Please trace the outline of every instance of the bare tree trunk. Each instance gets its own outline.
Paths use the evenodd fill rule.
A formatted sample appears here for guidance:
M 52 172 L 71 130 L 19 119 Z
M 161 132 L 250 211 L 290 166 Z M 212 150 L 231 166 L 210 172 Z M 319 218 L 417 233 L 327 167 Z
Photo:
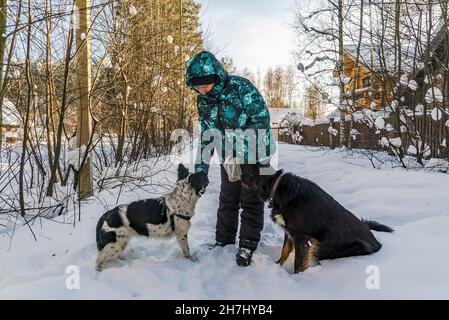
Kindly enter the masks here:
M 127 112 L 129 100 L 128 80 L 126 76 L 122 70 L 123 88 L 124 93 L 123 98 L 123 103 L 121 105 L 120 126 L 118 136 L 118 143 L 116 155 L 116 165 L 123 161 L 123 152 L 125 140 L 127 133 Z
M 25 113 L 23 138 L 22 145 L 22 150 L 20 162 L 19 177 L 19 202 L 21 215 L 24 216 L 26 212 L 25 209 L 25 199 L 24 194 L 25 190 L 24 185 L 25 159 L 27 152 L 27 145 L 29 130 L 29 123 L 30 111 L 33 98 L 33 90 L 30 61 L 31 57 L 30 50 L 31 52 L 31 31 L 32 23 L 31 4 L 31 0 L 28 0 L 28 30 L 26 48 L 26 79 L 28 90 L 27 101 L 27 105 Z
M 91 171 L 91 159 L 89 150 L 92 133 L 92 128 L 90 111 L 91 93 L 91 75 L 90 52 L 90 7 L 89 0 L 78 0 L 77 3 L 79 10 L 79 19 L 78 28 L 76 34 L 77 62 L 77 72 L 79 84 L 79 106 L 77 109 L 77 144 L 81 151 L 83 146 L 87 147 L 84 152 L 87 153 L 87 158 L 84 164 L 79 170 L 79 178 L 78 193 L 80 200 L 92 196 L 93 190 Z
M 70 28 L 68 33 L 67 46 L 65 56 L 64 66 L 63 85 L 62 91 L 61 104 L 59 110 L 58 125 L 56 137 L 55 141 L 54 154 L 54 159 L 53 163 L 49 163 L 50 169 L 50 175 L 46 193 L 48 197 L 53 195 L 53 187 L 56 182 L 56 175 L 62 148 L 62 136 L 64 128 L 64 119 L 67 107 L 67 103 L 69 72 L 70 65 L 71 59 L 71 54 L 73 43 L 73 28 Z
M 423 114 L 422 116 L 423 124 L 421 132 L 419 132 L 419 140 L 417 144 L 422 146 L 418 150 L 418 162 L 422 164 L 422 160 L 425 158 L 424 152 L 426 148 L 425 147 L 426 143 L 430 140 L 427 133 L 427 103 L 424 102 Z M 425 51 L 425 61 L 428 62 L 424 64 L 425 75 L 432 80 L 429 82 L 433 83 L 433 68 L 429 62 L 432 60 L 431 55 L 433 55 L 433 52 L 430 52 L 430 48 L 427 44 Z M 428 15 L 427 38 L 426 40 L 429 45 L 431 39 L 431 33 L 433 21 L 432 16 L 432 0 L 428 0 L 427 4 L 429 9 Z M 433 85 L 432 88 L 433 91 Z
M 0 155 L 1 153 L 2 144 L 3 138 L 3 106 L 4 94 L 3 85 L 4 77 L 3 75 L 4 57 L 6 49 L 6 39 L 5 34 L 6 34 L 7 8 L 7 0 L 0 0 L 0 63 L 1 67 L 0 72 Z
M 54 163 L 53 156 L 53 146 L 54 138 L 52 142 L 51 134 L 55 132 L 53 125 L 53 109 L 54 93 L 52 84 L 53 76 L 51 70 L 51 28 L 51 20 L 49 17 L 49 0 L 45 0 L 45 10 L 46 32 L 46 87 L 45 104 L 46 108 L 45 119 L 45 127 L 47 138 L 47 148 L 49 163 Z
M 348 149 L 352 149 L 352 139 L 351 132 L 353 128 L 354 123 L 354 119 L 353 112 L 355 112 L 355 103 L 356 99 L 355 92 L 359 78 L 359 67 L 360 53 L 360 49 L 362 44 L 363 26 L 364 4 L 364 0 L 361 0 L 360 6 L 359 29 L 359 35 L 357 44 L 356 57 L 355 65 L 354 70 L 355 68 L 355 74 L 353 79 L 352 96 L 352 100 L 353 102 L 351 108 L 351 115 L 349 131 Z
M 401 7 L 401 0 L 396 0 L 395 7 L 395 47 L 397 66 L 396 71 L 397 69 L 397 78 L 393 86 L 394 87 L 398 83 L 399 83 L 402 76 L 402 48 L 400 27 Z M 401 96 L 396 96 L 398 104 L 396 109 L 394 113 L 396 122 L 396 129 L 398 136 L 402 142 L 402 134 L 400 129 L 401 125 L 400 116 L 402 105 Z M 404 147 L 400 146 L 396 148 L 397 154 L 401 163 L 405 168 L 405 165 L 402 160 L 404 156 L 403 148 Z M 400 91 L 398 87 L 396 94 L 398 95 Z
M 449 70 L 447 68 L 443 68 L 443 99 L 442 104 L 444 110 L 444 106 L 447 106 L 445 112 L 443 112 L 442 124 L 443 132 L 443 136 L 446 142 L 443 148 L 442 157 L 449 160 L 449 128 L 445 125 L 449 118 L 446 113 L 449 113 L 448 99 L 449 101 Z M 441 4 L 442 12 L 443 26 L 443 30 L 445 30 L 443 42 L 444 51 L 443 56 L 443 65 L 448 67 L 449 63 L 449 36 L 448 29 L 449 25 L 448 16 L 448 1 L 443 1 Z
M 343 107 L 345 91 L 345 87 L 343 79 L 344 77 L 344 63 L 343 30 L 343 23 L 344 19 L 343 12 L 343 0 L 339 0 L 338 3 L 338 44 L 339 48 L 338 53 L 338 61 L 339 87 L 339 99 L 340 121 L 339 133 L 340 135 L 340 147 L 346 146 L 346 141 L 345 118 L 345 111 Z

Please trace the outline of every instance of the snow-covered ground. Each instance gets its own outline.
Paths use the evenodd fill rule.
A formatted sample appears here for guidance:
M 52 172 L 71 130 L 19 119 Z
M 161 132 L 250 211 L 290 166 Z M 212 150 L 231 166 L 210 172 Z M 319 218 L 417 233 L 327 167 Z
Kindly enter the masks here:
M 293 274 L 292 256 L 283 267 L 275 264 L 282 247 L 283 231 L 270 221 L 268 208 L 261 242 L 249 268 L 236 267 L 234 256 L 236 248 L 231 246 L 207 250 L 206 244 L 213 243 L 220 182 L 218 168 L 212 165 L 209 177 L 211 181 L 206 193 L 199 201 L 189 236 L 192 250 L 200 260 L 194 263 L 183 258 L 175 240 L 166 241 L 142 239 L 133 240 L 121 260 L 101 273 L 93 270 L 96 253 L 95 234 L 96 222 L 105 210 L 104 203 L 108 198 L 107 192 L 83 205 L 81 212 L 81 221 L 73 225 L 58 221 L 42 220 L 32 225 L 39 241 L 35 241 L 27 227 L 16 228 L 13 239 L 10 244 L 11 232 L 0 233 L 0 298 L 55 299 L 267 299 L 388 299 L 449 298 L 449 202 L 447 198 L 449 187 L 449 175 L 440 173 L 408 170 L 386 166 L 381 169 L 373 169 L 369 160 L 356 155 L 349 156 L 346 152 L 282 144 L 279 151 L 279 167 L 313 180 L 359 217 L 373 219 L 391 226 L 397 230 L 392 234 L 374 233 L 384 245 L 380 252 L 368 256 L 322 261 L 321 265 L 311 267 L 302 274 Z M 125 193 L 120 199 L 120 203 L 153 196 L 142 191 Z M 79 270 L 79 289 L 69 290 L 66 285 L 76 284 L 77 267 Z M 71 217 L 70 213 L 65 218 L 67 222 Z M 173 167 L 172 180 L 176 176 Z M 115 206 L 115 201 L 108 206 Z

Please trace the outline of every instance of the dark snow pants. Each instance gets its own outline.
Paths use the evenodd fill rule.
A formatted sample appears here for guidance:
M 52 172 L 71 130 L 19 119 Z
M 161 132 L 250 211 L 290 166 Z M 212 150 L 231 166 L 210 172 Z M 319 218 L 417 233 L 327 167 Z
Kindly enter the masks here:
M 240 207 L 242 211 L 240 218 L 241 222 L 240 224 L 239 247 L 246 248 L 252 250 L 256 249 L 259 241 L 264 222 L 264 202 L 260 200 L 254 190 L 243 187 L 240 181 L 234 182 L 229 182 L 227 173 L 222 165 L 221 168 L 221 190 L 219 198 L 219 206 L 217 214 L 216 237 L 216 241 L 226 244 L 231 243 L 235 243 L 235 239 L 238 227 L 239 211 Z

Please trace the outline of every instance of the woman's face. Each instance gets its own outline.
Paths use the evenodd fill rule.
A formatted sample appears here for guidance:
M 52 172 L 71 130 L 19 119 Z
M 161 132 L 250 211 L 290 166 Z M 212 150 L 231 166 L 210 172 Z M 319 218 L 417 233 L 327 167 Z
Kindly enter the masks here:
M 210 84 L 204 85 L 199 85 L 194 87 L 196 91 L 197 91 L 202 94 L 207 94 L 211 89 L 212 91 L 213 85 L 214 87 L 214 83 Z

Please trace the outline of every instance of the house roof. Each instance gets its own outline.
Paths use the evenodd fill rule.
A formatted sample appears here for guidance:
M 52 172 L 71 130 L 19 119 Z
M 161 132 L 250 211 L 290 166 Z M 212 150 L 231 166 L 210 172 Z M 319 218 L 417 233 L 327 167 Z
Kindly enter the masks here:
M 368 67 L 372 66 L 370 65 L 376 66 L 380 66 L 380 60 L 379 55 L 375 50 L 371 50 L 370 46 L 365 45 L 361 44 L 360 49 L 359 62 L 364 65 Z M 356 59 L 357 53 L 357 45 L 344 45 L 344 50 L 355 59 Z M 373 59 L 373 61 L 370 60 Z
M 427 45 L 427 36 L 416 39 L 416 35 L 411 34 L 410 30 L 403 30 L 404 37 L 401 37 L 401 68 L 403 73 L 413 74 L 424 68 L 424 57 L 420 56 L 427 46 L 431 55 L 437 51 L 442 49 L 441 46 L 444 39 L 444 35 L 449 31 L 444 29 L 444 21 L 438 12 L 435 13 L 432 17 L 432 24 L 430 37 L 430 41 Z M 370 35 L 364 34 L 361 41 L 359 62 L 372 71 L 380 71 L 386 67 L 391 71 L 395 71 L 395 46 L 393 42 L 388 40 L 381 41 L 383 37 L 380 31 L 375 31 Z M 344 51 L 355 60 L 357 51 L 357 40 L 353 40 L 344 44 Z M 411 16 L 411 28 L 416 27 L 420 18 Z M 424 24 L 427 25 L 429 21 L 424 18 Z M 371 42 L 374 45 L 371 47 Z
M 374 71 L 387 70 L 392 71 L 396 70 L 395 65 L 395 49 L 387 44 L 383 46 L 375 45 L 373 46 L 363 43 L 360 46 L 359 62 L 370 69 Z M 419 58 L 415 51 L 415 47 L 407 43 L 403 43 L 401 51 L 401 61 L 402 59 L 401 67 L 404 72 L 411 72 L 415 66 L 420 64 Z M 355 60 L 357 56 L 357 45 L 353 44 L 348 44 L 344 46 L 344 50 Z
M 8 99 L 4 98 L 2 109 L 2 121 L 3 125 L 18 126 L 21 124 L 21 117 L 17 109 L 14 104 L 10 101 Z

